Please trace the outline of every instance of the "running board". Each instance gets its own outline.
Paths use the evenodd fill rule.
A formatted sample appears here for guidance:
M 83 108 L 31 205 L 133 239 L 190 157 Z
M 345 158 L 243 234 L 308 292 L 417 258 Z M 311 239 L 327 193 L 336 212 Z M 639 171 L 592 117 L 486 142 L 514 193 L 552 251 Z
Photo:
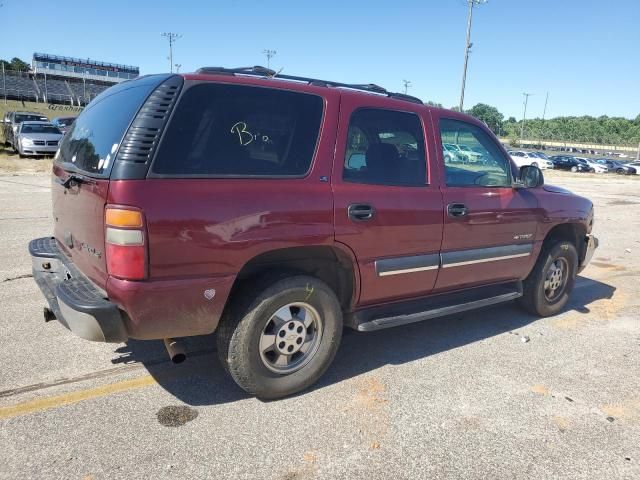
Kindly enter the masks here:
M 518 281 L 471 289 L 459 292 L 432 296 L 427 298 L 366 309 L 354 312 L 347 318 L 347 323 L 360 331 L 366 332 L 408 324 L 463 312 L 493 305 L 513 300 L 522 296 L 522 282 Z

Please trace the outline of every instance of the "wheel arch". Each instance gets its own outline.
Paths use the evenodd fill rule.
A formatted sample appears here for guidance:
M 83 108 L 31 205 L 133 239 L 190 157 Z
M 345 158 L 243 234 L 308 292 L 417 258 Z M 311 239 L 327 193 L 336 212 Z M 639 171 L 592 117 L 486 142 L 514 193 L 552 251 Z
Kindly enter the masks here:
M 584 240 L 587 233 L 587 229 L 585 225 L 580 223 L 563 223 L 555 226 L 548 232 L 544 239 L 542 247 L 543 251 L 547 249 L 557 241 L 567 241 L 573 244 L 577 250 L 579 263 L 583 260 L 586 253 L 586 243 Z
M 230 298 L 248 281 L 279 272 L 292 272 L 314 276 L 329 285 L 335 293 L 343 309 L 349 309 L 357 298 L 357 289 L 359 285 L 355 260 L 346 252 L 341 247 L 323 245 L 325 246 L 307 246 L 278 249 L 260 253 L 247 261 L 238 273 L 230 294 Z

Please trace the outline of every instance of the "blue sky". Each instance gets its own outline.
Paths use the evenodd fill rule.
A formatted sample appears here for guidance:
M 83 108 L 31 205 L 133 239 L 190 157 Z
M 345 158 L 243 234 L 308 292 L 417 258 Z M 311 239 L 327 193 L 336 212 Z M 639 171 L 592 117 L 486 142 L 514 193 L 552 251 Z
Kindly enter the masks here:
M 271 64 L 285 73 L 360 83 L 375 82 L 390 90 L 401 91 L 403 78 L 413 82 L 408 93 L 452 107 L 458 103 L 461 78 L 467 11 L 465 0 L 409 0 L 390 2 L 351 0 L 296 1 L 272 0 L 217 1 L 195 0 L 170 1 L 128 0 L 90 1 L 63 0 L 0 0 L 1 39 L 0 58 L 17 56 L 29 61 L 34 51 L 138 65 L 143 73 L 168 71 L 167 42 L 159 35 L 166 30 L 183 34 L 175 46 L 174 63 L 182 64 L 182 71 L 191 71 L 203 65 L 241 66 L 267 63 L 261 52 L 266 48 L 278 51 Z M 550 92 L 547 118 L 560 115 L 609 115 L 633 118 L 640 113 L 640 0 L 491 0 L 475 10 L 465 104 L 466 109 L 481 101 L 495 106 L 507 116 L 522 117 L 522 92 L 531 92 L 527 117 L 541 116 L 546 92 Z

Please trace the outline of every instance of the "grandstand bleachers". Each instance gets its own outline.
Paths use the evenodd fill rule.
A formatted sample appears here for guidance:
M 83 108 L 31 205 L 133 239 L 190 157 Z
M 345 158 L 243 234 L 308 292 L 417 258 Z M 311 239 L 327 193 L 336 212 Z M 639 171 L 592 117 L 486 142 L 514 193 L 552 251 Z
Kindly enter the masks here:
M 82 80 L 45 75 L 26 72 L 5 71 L 4 76 L 0 81 L 0 96 L 4 98 L 5 94 L 8 99 L 42 102 L 73 105 L 85 105 L 111 85 L 90 81 L 83 82 Z

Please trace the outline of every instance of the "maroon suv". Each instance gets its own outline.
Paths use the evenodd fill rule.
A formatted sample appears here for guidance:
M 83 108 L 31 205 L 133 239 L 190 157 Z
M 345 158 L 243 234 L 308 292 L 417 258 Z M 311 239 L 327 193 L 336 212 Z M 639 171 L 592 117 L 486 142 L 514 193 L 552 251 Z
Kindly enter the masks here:
M 281 75 L 260 67 L 243 69 L 204 68 L 193 74 L 147 76 L 109 88 L 83 111 L 64 138 L 53 167 L 54 236 L 34 240 L 29 244 L 35 279 L 49 303 L 44 318 L 55 319 L 84 339 L 118 343 L 129 339 L 163 339 L 175 361 L 185 357 L 176 338 L 217 333 L 217 350 L 224 366 L 243 389 L 264 398 L 279 398 L 310 386 L 326 371 L 339 346 L 343 325 L 365 332 L 419 321 L 516 299 L 529 311 L 545 317 L 563 309 L 578 272 L 587 264 L 598 242 L 591 234 L 593 216 L 591 201 L 545 184 L 537 167 L 517 168 L 487 126 L 467 115 L 427 106 L 414 97 L 389 92 L 375 85 L 356 85 Z M 474 163 L 443 156 L 443 143 L 464 146 L 477 153 Z

